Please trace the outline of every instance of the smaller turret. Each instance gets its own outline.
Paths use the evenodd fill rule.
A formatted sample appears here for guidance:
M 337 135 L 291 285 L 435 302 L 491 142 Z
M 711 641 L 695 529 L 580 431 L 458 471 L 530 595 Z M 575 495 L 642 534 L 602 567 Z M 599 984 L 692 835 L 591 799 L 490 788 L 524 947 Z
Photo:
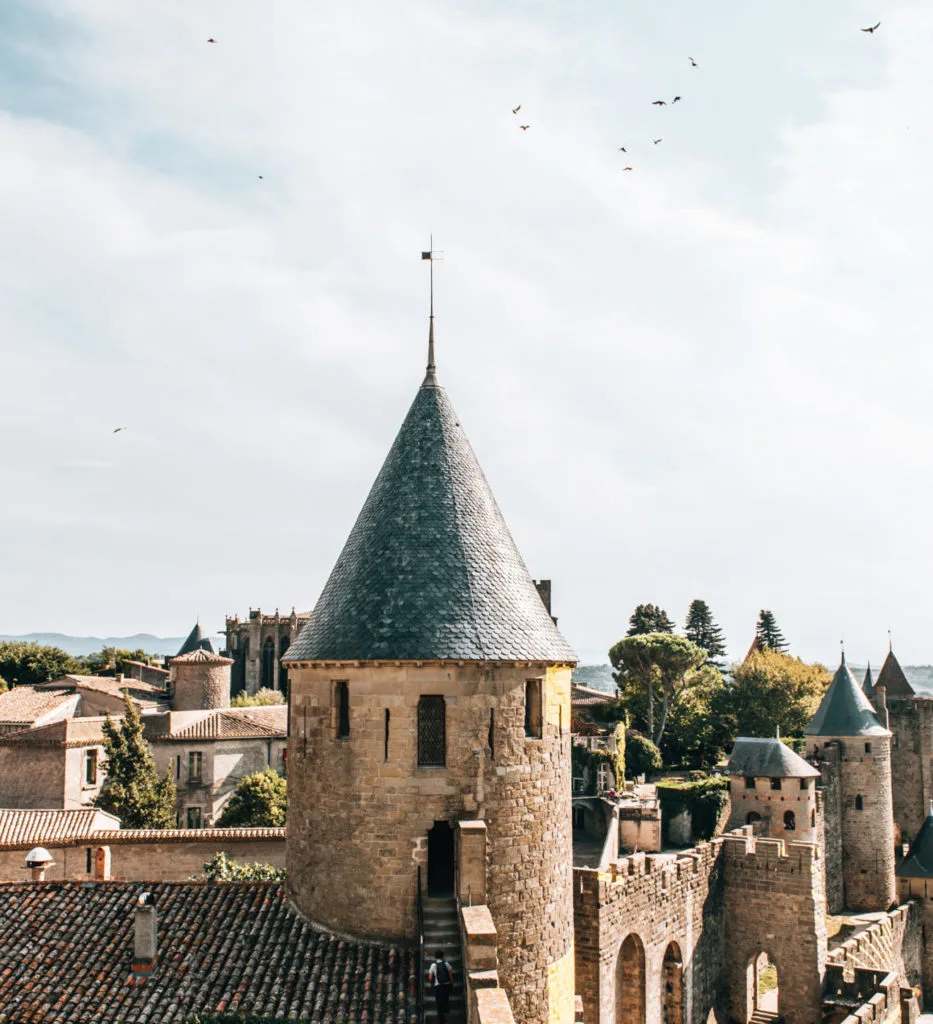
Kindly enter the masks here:
M 234 661 L 201 648 L 171 659 L 169 685 L 174 711 L 186 711 L 228 708 L 230 704 L 230 668 Z
M 204 635 L 201 629 L 199 619 L 176 654 L 175 658 L 192 652 L 199 649 L 212 653 L 216 653 L 210 638 Z

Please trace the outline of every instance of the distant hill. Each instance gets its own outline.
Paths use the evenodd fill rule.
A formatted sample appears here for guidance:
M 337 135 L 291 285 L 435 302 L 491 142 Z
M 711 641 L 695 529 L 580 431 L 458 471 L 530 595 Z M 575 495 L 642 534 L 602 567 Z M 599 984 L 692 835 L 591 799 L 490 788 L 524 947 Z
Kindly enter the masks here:
M 608 664 L 600 665 L 581 665 L 573 669 L 572 681 L 574 682 L 615 695 L 616 687 L 613 677 L 613 668 Z
M 31 633 L 24 635 L 0 635 L 0 641 L 19 641 L 57 647 L 74 656 L 81 656 L 98 652 L 105 646 L 130 650 L 143 649 L 147 654 L 160 655 L 174 655 L 184 642 L 185 637 L 160 637 L 146 633 L 140 633 L 128 636 L 116 637 L 78 637 L 57 633 Z M 222 637 L 211 637 L 217 651 L 223 644 Z

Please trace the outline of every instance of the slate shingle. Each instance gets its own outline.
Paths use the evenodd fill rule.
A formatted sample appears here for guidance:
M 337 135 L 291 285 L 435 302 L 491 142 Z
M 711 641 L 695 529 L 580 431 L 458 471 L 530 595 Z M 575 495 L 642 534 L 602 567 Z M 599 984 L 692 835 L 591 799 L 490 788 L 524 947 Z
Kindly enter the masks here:
M 309 620 L 282 660 L 490 660 L 576 663 L 576 657 L 542 603 L 446 393 L 429 375 L 414 401 Z

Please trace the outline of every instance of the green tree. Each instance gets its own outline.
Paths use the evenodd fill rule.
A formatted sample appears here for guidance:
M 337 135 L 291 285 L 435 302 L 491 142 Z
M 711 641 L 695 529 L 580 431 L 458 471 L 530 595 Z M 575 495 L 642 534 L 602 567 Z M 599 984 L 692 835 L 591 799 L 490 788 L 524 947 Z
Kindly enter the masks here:
M 286 780 L 273 769 L 268 767 L 263 770 L 243 777 L 227 802 L 217 823 L 217 827 L 280 827 L 286 824 L 286 805 L 287 789 Z
M 231 707 L 246 707 L 280 705 L 285 703 L 284 694 L 280 691 L 268 688 L 259 688 L 255 694 L 249 694 L 244 691 L 234 695 L 231 701 Z
M 255 862 L 250 864 L 238 861 L 229 857 L 224 851 L 220 851 L 203 865 L 205 876 L 211 881 L 231 882 L 254 881 L 274 881 L 284 879 L 285 875 L 285 868 L 277 868 L 270 864 Z
M 634 778 L 640 775 L 649 777 L 660 771 L 663 766 L 663 760 L 659 749 L 652 741 L 642 734 L 631 729 L 626 735 L 625 756 L 625 777 Z
M 822 664 L 808 664 L 799 659 L 771 649 L 755 651 L 742 663 L 733 667 L 731 681 L 717 702 L 719 714 L 731 723 L 736 735 L 755 737 L 772 737 L 779 726 L 783 736 L 802 735 L 813 716 L 831 680 L 831 673 Z
M 650 603 L 638 605 L 629 620 L 629 628 L 625 636 L 632 636 L 653 633 L 674 633 L 674 624 L 663 609 Z
M 8 685 L 6 681 L 0 676 L 0 693 L 8 691 Z
M 81 660 L 83 666 L 91 675 L 112 675 L 118 672 L 126 673 L 125 662 L 130 661 L 141 662 L 145 664 L 151 664 L 156 660 L 142 649 L 130 650 L 104 646 L 101 651 L 85 656 Z
M 721 714 L 720 708 L 725 684 L 721 673 L 713 664 L 706 664 L 688 673 L 684 692 L 680 700 L 672 707 L 661 746 L 662 755 L 666 764 L 677 764 L 692 768 L 708 768 L 716 764 L 731 745 L 734 735 L 732 719 Z
M 135 704 L 128 694 L 124 694 L 125 709 L 123 719 L 116 724 L 108 714 L 103 725 L 106 777 L 95 805 L 120 818 L 124 828 L 166 829 L 175 827 L 176 788 L 170 769 L 163 779 L 159 779 L 149 743 L 145 739 L 142 720 Z
M 757 649 L 768 649 L 780 652 L 784 652 L 790 647 L 777 624 L 774 614 L 769 610 L 762 609 L 759 614 L 755 635 Z
M 611 663 L 616 670 L 614 677 L 620 690 L 620 700 L 628 710 L 638 710 L 639 697 L 644 694 L 647 704 L 644 720 L 648 735 L 656 745 L 660 746 L 671 709 L 683 695 L 690 682 L 689 673 L 704 663 L 706 659 L 705 653 L 690 641 L 667 632 L 628 635 L 612 647 L 609 653 Z M 661 713 L 656 717 L 655 706 L 657 700 L 661 701 Z
M 723 659 L 726 653 L 725 637 L 721 628 L 714 620 L 708 605 L 704 600 L 694 599 L 690 604 L 683 632 L 687 639 L 706 652 L 709 661 L 721 668 Z
M 36 684 L 59 678 L 66 674 L 86 674 L 80 661 L 69 655 L 60 648 L 21 641 L 2 641 L 0 645 L 0 676 L 7 680 L 11 686 Z

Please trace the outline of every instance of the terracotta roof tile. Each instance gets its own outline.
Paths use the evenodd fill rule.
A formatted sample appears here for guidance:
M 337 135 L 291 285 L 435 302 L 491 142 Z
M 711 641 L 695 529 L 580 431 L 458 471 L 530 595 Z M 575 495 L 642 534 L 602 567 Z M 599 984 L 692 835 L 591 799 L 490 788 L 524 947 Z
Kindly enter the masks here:
M 280 883 L 211 884 L 197 883 L 50 883 L 0 884 L 0 914 L 4 935 L 0 981 L 0 1019 L 26 1024 L 178 1024 L 194 1013 L 225 1013 L 260 1016 L 271 1021 L 386 1024 L 415 1024 L 417 1017 L 417 953 L 397 946 L 349 941 L 315 929 L 292 908 Z M 142 892 L 151 892 L 157 909 L 159 956 L 152 975 L 132 985 L 134 909 Z
M 53 809 L 28 810 L 12 809 L 0 809 L 0 847 L 12 848 L 56 844 L 63 841 L 84 839 L 89 840 L 92 835 L 103 828 L 119 829 L 120 821 L 114 816 L 93 808 L 82 808 L 69 810 Z
M 77 705 L 78 699 L 72 687 L 40 688 L 29 686 L 16 686 L 0 695 L 0 723 L 7 723 L 28 725 L 71 701 Z
M 86 718 L 71 718 L 7 735 L 0 735 L 0 744 L 20 743 L 29 745 L 78 747 L 103 744 L 103 717 L 88 717 Z
M 212 664 L 224 665 L 228 664 L 233 665 L 233 659 L 227 658 L 202 648 L 197 648 L 187 653 L 178 655 L 172 658 L 172 664 L 176 664 L 180 663 L 185 664 L 191 663 Z
M 194 722 L 176 729 L 164 736 L 153 736 L 152 740 L 211 739 L 240 739 L 284 737 L 286 732 L 287 708 L 283 705 L 277 709 L 278 715 L 257 716 L 242 713 L 254 709 L 240 709 L 218 710 Z

